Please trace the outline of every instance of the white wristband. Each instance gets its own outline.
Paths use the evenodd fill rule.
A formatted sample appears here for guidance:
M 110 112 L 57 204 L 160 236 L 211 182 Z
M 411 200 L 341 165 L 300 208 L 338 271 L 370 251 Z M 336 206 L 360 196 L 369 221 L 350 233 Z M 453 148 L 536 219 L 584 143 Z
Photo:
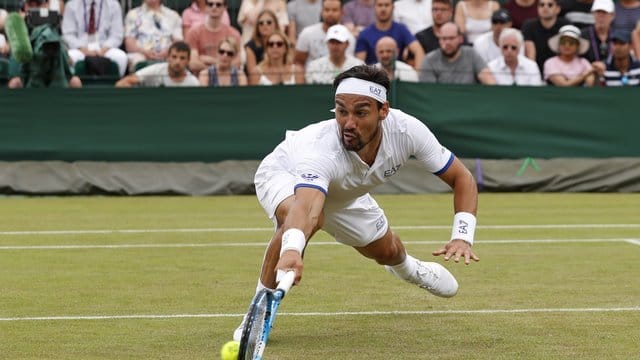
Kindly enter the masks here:
M 300 254 L 302 254 L 306 244 L 305 234 L 300 230 L 295 228 L 291 228 L 284 232 L 281 242 L 280 256 L 287 250 L 292 250 L 296 251 Z
M 472 245 L 474 241 L 474 236 L 476 224 L 476 218 L 473 214 L 466 212 L 459 212 L 455 214 L 454 219 L 452 231 L 451 240 L 460 239 Z

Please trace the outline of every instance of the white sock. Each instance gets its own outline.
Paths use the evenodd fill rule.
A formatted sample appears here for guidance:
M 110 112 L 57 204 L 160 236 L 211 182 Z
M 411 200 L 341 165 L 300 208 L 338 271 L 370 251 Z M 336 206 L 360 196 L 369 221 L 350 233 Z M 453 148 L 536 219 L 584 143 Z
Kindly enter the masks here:
M 417 259 L 407 254 L 404 261 L 399 264 L 391 266 L 385 266 L 390 272 L 394 274 L 401 279 L 409 281 L 415 277 L 416 271 L 416 265 Z
M 259 278 L 257 284 L 256 289 L 256 293 L 257 293 L 263 289 L 267 289 L 267 287 L 262 283 L 260 279 Z M 272 290 L 274 289 L 269 289 Z

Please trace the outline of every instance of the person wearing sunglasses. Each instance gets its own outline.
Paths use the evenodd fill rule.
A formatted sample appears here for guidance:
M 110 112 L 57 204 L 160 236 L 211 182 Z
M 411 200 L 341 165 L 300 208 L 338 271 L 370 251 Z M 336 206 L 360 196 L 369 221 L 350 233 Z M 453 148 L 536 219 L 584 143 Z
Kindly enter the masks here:
M 251 38 L 255 27 L 258 21 L 258 17 L 261 11 L 265 9 L 271 10 L 277 17 L 280 30 L 284 33 L 291 39 L 295 39 L 295 33 L 292 33 L 293 28 L 289 26 L 289 16 L 287 10 L 287 5 L 286 0 L 241 0 L 241 5 L 238 12 L 237 21 L 241 28 L 242 37 L 241 38 L 241 44 L 246 44 Z
M 240 40 L 240 34 L 235 28 L 224 24 L 222 20 L 227 8 L 226 0 L 206 0 L 207 4 L 207 18 L 205 22 L 192 28 L 186 36 L 186 42 L 190 45 L 192 52 L 189 68 L 196 74 L 217 62 L 219 45 L 226 37 L 234 37 L 239 44 Z M 240 66 L 240 61 L 241 57 L 238 57 L 235 65 Z
M 206 18 L 207 3 L 205 2 L 208 0 L 193 0 L 190 5 L 182 13 L 182 20 L 183 36 L 187 37 L 186 36 L 190 29 L 194 26 L 205 22 Z M 222 22 L 227 25 L 231 25 L 230 18 L 227 10 L 226 9 L 223 15 Z
M 258 20 L 255 25 L 252 37 L 249 41 L 244 44 L 244 48 L 246 56 L 246 73 L 249 74 L 255 72 L 256 65 L 263 60 L 266 40 L 276 29 L 279 29 L 279 23 L 276 15 L 272 10 L 264 9 L 258 14 Z
M 571 23 L 564 18 L 559 16 L 561 9 L 557 0 L 538 0 L 538 18 L 527 20 L 522 27 L 522 31 L 525 42 L 525 56 L 537 62 L 541 73 L 544 67 L 544 62 L 556 54 L 549 48 L 548 41 L 552 36 L 556 35 L 561 27 Z
M 507 28 L 502 31 L 499 37 L 498 42 L 501 53 L 501 56 L 489 62 L 488 66 L 496 80 L 497 85 L 534 86 L 541 86 L 545 84 L 542 81 L 540 72 L 537 65 L 534 61 L 529 59 L 522 54 L 523 44 L 524 40 L 522 34 L 519 30 L 512 28 Z
M 144 0 L 144 3 L 140 6 L 130 10 L 127 14 L 124 21 L 124 43 L 127 54 L 129 65 L 129 72 L 134 73 L 139 63 L 148 62 L 157 62 L 166 60 L 168 54 L 168 50 L 172 43 L 179 40 L 183 40 L 182 27 L 182 22 L 179 14 L 175 11 L 161 4 L 161 0 Z
M 579 57 L 588 50 L 589 42 L 581 37 L 579 28 L 573 25 L 566 25 L 559 29 L 558 34 L 548 40 L 549 46 L 557 55 L 545 61 L 544 68 L 544 79 L 550 84 L 555 86 L 564 87 L 585 86 L 589 87 L 593 86 L 595 81 L 594 68 L 585 58 Z
M 248 76 L 250 85 L 263 85 L 267 86 L 276 85 L 285 85 L 304 84 L 304 69 L 291 61 L 291 54 L 289 40 L 285 34 L 277 30 L 267 38 L 264 59 L 257 65 L 256 70 Z
M 504 9 L 499 9 L 492 14 L 491 21 L 491 32 L 479 36 L 473 44 L 474 50 L 488 63 L 493 60 L 502 56 L 501 49 L 499 45 L 499 37 L 503 30 L 512 27 L 512 22 L 511 17 L 508 11 Z M 524 55 L 524 49 L 521 47 L 519 51 Z
M 218 52 L 218 59 L 217 64 L 212 65 L 200 72 L 199 77 L 200 84 L 203 86 L 214 87 L 239 86 L 247 86 L 247 79 L 243 71 L 234 65 L 234 61 L 238 55 L 239 49 L 239 45 L 233 37 L 228 37 L 219 43 Z

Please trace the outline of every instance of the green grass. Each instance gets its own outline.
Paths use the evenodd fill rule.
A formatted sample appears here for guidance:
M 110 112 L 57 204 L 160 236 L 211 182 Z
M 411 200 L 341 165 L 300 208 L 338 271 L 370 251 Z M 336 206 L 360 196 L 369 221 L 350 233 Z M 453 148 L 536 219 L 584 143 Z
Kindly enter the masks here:
M 400 282 L 350 248 L 340 245 L 321 245 L 312 243 L 332 240 L 325 234 L 319 234 L 308 248 L 303 281 L 284 301 L 266 353 L 266 359 L 636 359 L 640 354 L 640 246 L 622 239 L 640 239 L 640 194 L 481 194 L 475 250 L 482 260 L 469 266 L 445 263 L 461 283 L 459 294 L 451 299 L 434 298 L 419 288 Z M 1 198 L 0 216 L 0 359 L 219 359 L 219 349 L 229 338 L 251 299 L 262 254 L 272 226 L 252 196 L 223 197 L 93 197 Z M 429 195 L 376 196 L 393 226 L 437 226 L 430 228 L 404 228 L 398 231 L 411 254 L 427 261 L 438 244 L 447 240 L 452 219 L 451 194 Z M 28 317 L 166 315 L 207 315 L 207 317 L 17 320 Z M 11 246 L 117 245 L 148 245 L 128 248 L 7 248 Z M 176 231 L 171 229 L 199 229 L 254 228 L 250 231 Z M 580 224 L 636 224 L 628 227 L 585 227 Z M 201 244 L 188 247 L 158 247 L 153 244 Z M 139 230 L 135 232 L 84 232 L 80 230 Z M 523 312 L 477 312 L 519 309 Z M 511 225 L 546 225 L 542 227 L 516 227 Z M 251 246 L 230 246 L 234 244 L 255 243 Z M 301 316 L 311 312 L 323 315 Z M 72 230 L 76 233 L 51 233 Z

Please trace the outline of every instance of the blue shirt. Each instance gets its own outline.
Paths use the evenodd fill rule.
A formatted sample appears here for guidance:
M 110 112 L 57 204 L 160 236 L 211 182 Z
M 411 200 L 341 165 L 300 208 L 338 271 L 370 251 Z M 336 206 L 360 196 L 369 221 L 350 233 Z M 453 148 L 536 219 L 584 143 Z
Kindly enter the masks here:
M 412 42 L 416 40 L 415 36 L 411 33 L 405 25 L 394 21 L 390 29 L 383 31 L 380 30 L 373 24 L 367 27 L 361 31 L 357 39 L 355 52 L 357 53 L 365 51 L 366 53 L 365 63 L 370 65 L 377 63 L 375 51 L 376 44 L 379 39 L 385 36 L 390 36 L 396 40 L 398 47 L 398 51 L 397 58 L 401 60 L 404 49 Z

